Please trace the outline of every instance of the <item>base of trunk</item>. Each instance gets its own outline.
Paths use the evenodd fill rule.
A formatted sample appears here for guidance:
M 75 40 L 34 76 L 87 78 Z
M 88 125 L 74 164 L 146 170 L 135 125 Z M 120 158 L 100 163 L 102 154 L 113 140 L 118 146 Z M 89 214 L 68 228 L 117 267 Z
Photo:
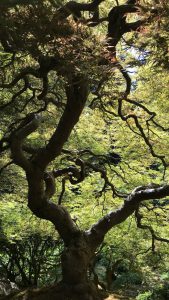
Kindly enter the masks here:
M 5 300 L 9 299 L 14 300 L 102 300 L 106 298 L 107 296 L 105 293 L 100 290 L 97 289 L 95 285 L 91 282 L 87 283 L 86 283 L 75 285 L 74 286 L 62 283 L 60 283 L 54 286 L 42 288 L 40 289 L 28 289 L 18 293 L 13 294 L 0 298 L 0 300 Z

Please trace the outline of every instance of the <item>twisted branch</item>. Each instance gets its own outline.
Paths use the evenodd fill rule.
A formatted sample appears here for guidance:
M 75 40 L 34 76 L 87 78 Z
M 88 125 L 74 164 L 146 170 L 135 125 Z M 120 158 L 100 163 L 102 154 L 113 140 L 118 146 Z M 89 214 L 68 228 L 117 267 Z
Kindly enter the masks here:
M 139 207 L 137 210 L 136 208 L 135 215 L 137 223 L 137 227 L 141 229 L 147 230 L 151 233 L 152 239 L 152 252 L 155 252 L 155 242 L 156 240 L 162 242 L 169 243 L 169 240 L 165 238 L 158 237 L 155 233 L 154 229 L 150 225 L 142 224 L 143 215 L 139 212 Z
M 110 212 L 91 227 L 86 233 L 90 241 L 92 247 L 97 247 L 103 240 L 106 233 L 113 227 L 123 222 L 138 209 L 141 202 L 144 201 L 154 199 L 160 199 L 169 196 L 169 185 L 164 185 L 166 186 L 162 186 L 154 188 L 150 188 L 149 186 L 145 187 L 145 186 L 141 187 L 138 189 L 134 189 L 124 202 L 124 204 L 118 209 Z
M 23 147 L 22 147 L 24 139 L 38 128 L 40 123 L 41 118 L 39 115 L 30 116 L 32 117 L 32 119 L 27 121 L 26 120 L 26 124 L 21 124 L 19 128 L 13 133 L 11 135 L 9 139 L 10 141 L 10 147 L 13 160 L 13 162 L 21 167 L 26 171 L 30 171 L 31 167 L 31 164 L 26 157 L 23 151 Z

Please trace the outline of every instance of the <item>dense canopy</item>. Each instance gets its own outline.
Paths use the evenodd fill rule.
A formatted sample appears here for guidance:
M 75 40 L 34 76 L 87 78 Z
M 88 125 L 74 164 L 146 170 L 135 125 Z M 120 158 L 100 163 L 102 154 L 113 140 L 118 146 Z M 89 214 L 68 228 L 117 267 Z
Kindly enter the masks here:
M 106 235 L 111 229 L 125 221 L 134 214 L 136 227 L 148 233 L 148 249 L 155 253 L 161 242 L 168 246 L 168 216 L 169 176 L 168 168 L 169 162 L 168 137 L 169 125 L 167 114 L 169 109 L 168 100 L 169 65 L 168 56 L 168 49 L 169 4 L 164 0 L 143 0 L 113 1 L 95 0 L 91 1 L 27 0 L 7 0 L 0 2 L 1 13 L 0 20 L 0 126 L 1 178 L 0 213 L 3 242 L 27 235 L 30 214 L 25 204 L 34 215 L 32 223 L 33 232 L 42 232 L 47 235 L 52 229 L 49 222 L 42 222 L 37 231 L 38 219 L 50 221 L 63 241 L 64 247 L 61 255 L 62 279 L 56 286 L 51 289 L 35 293 L 36 299 L 44 299 L 48 293 L 50 299 L 71 299 L 94 300 L 103 298 L 94 282 L 89 279 L 89 268 L 99 247 L 103 244 Z M 16 229 L 9 229 L 13 221 Z M 26 299 L 33 299 L 30 291 Z

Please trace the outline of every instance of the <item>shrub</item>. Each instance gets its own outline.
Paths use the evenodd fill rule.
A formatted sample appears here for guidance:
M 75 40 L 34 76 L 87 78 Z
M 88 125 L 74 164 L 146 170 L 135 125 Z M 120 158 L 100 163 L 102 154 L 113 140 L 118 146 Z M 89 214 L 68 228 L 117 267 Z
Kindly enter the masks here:
M 147 291 L 147 292 L 140 294 L 136 297 L 136 300 L 152 300 L 152 292 L 151 291 Z

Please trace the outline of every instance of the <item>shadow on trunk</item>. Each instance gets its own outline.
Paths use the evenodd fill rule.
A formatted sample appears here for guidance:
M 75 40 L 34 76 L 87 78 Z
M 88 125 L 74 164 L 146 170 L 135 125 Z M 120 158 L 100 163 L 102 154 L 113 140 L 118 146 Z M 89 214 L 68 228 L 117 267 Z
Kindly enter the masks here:
M 30 300 L 34 299 L 39 300 L 101 300 L 105 299 L 108 295 L 104 292 L 103 291 L 98 289 L 92 282 L 88 282 L 75 285 L 64 284 L 62 282 L 54 286 L 37 289 L 29 289 L 6 296 L 2 297 L 0 297 L 1 300 L 13 299 L 14 300 Z

